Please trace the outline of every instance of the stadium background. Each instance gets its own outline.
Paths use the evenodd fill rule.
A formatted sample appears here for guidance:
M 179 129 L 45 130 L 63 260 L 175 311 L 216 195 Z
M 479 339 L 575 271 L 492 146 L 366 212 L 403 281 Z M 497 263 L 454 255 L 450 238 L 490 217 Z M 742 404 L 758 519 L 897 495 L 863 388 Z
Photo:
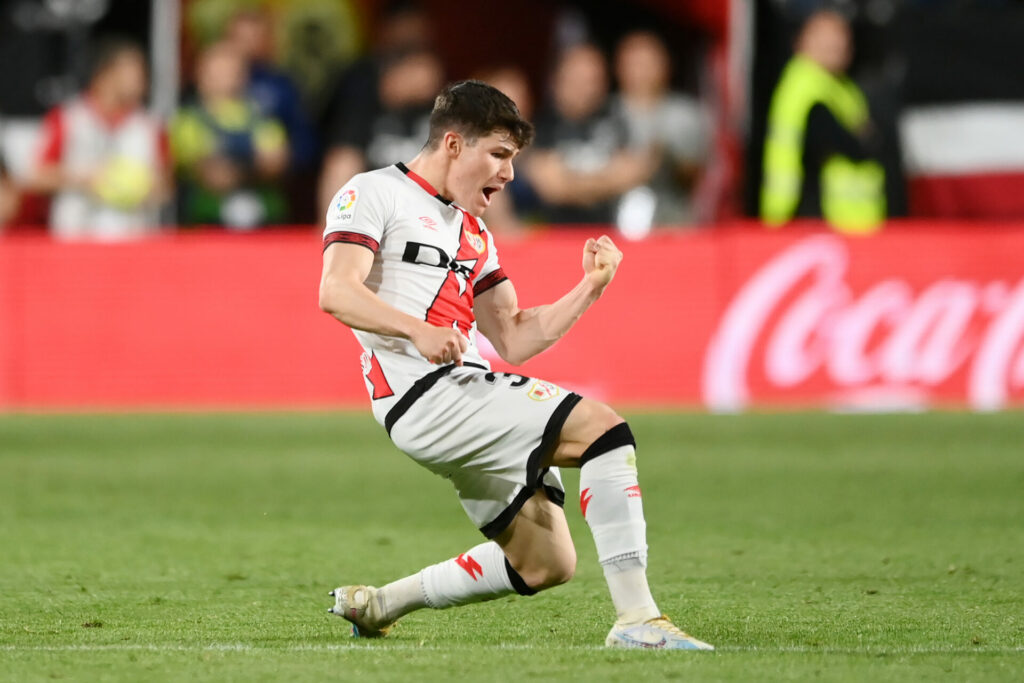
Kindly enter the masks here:
M 5 225 L 0 236 L 0 678 L 15 680 L 242 680 L 323 679 L 504 681 L 515 675 L 560 680 L 1019 680 L 1024 650 L 1024 458 L 1024 257 L 1024 80 L 1024 14 L 1016 2 L 839 1 L 856 16 L 857 72 L 892 107 L 886 130 L 900 140 L 906 211 L 869 236 L 849 237 L 811 221 L 769 231 L 752 217 L 766 104 L 798 18 L 818 3 L 808 0 L 469 3 L 423 0 L 441 24 L 470 24 L 438 44 L 451 77 L 466 76 L 496 48 L 528 68 L 536 95 L 542 94 L 557 14 L 571 10 L 606 50 L 630 27 L 656 25 L 673 42 L 677 88 L 716 100 L 713 220 L 696 230 L 660 230 L 640 241 L 621 240 L 626 262 L 606 296 L 565 339 L 524 369 L 610 402 L 627 416 L 638 437 L 656 597 L 664 610 L 719 649 L 714 657 L 680 659 L 598 649 L 613 616 L 586 525 L 571 504 L 566 511 L 580 557 L 575 581 L 529 600 L 513 598 L 462 609 L 409 615 L 386 643 L 351 642 L 341 621 L 325 616 L 326 592 L 340 581 L 383 582 L 462 551 L 477 540 L 446 483 L 407 463 L 368 414 L 355 341 L 346 329 L 316 309 L 320 230 L 309 222 L 246 233 L 169 226 L 153 238 L 117 244 L 54 242 L 38 224 Z M 80 83 L 84 45 L 108 30 L 144 39 L 153 59 L 153 108 L 167 115 L 206 29 L 212 32 L 228 1 L 0 1 L 0 100 L 6 165 L 13 172 L 32 158 L 29 130 L 54 97 Z M 581 240 L 615 226 L 546 227 L 500 242 L 502 260 L 526 303 L 545 302 L 574 283 Z M 319 27 L 303 47 L 331 46 L 330 58 L 346 59 L 365 48 L 366 31 L 384 2 L 272 2 L 283 10 L 329 5 L 355 8 L 350 23 Z M 45 3 L 52 7 L 107 7 L 94 21 L 19 33 L 9 9 Z M 564 473 L 571 499 L 578 474 Z
M 489 7 L 439 1 L 422 3 L 439 26 L 473 27 L 436 43 L 450 78 L 466 77 L 482 64 L 519 63 L 541 95 L 556 33 L 574 25 L 606 50 L 632 28 L 657 26 L 672 50 L 675 88 L 714 102 L 715 144 L 702 192 L 713 217 L 697 230 L 660 230 L 647 240 L 625 242 L 628 266 L 611 294 L 568 339 L 525 369 L 621 405 L 701 406 L 717 410 L 777 405 L 889 410 L 937 405 L 991 409 L 1015 405 L 1024 397 L 1024 297 L 1019 252 L 1024 204 L 1024 127 L 1012 125 L 1021 118 L 1020 51 L 1011 48 L 1024 17 L 1011 3 L 838 3 L 853 13 L 857 51 L 853 69 L 883 106 L 879 125 L 903 141 L 894 176 L 906 179 L 889 206 L 896 215 L 877 235 L 850 239 L 811 223 L 769 232 L 745 217 L 754 211 L 765 109 L 797 22 L 816 2 L 521 3 Z M 349 406 L 363 402 L 357 350 L 348 333 L 315 310 L 317 228 L 297 226 L 242 235 L 196 230 L 113 247 L 50 243 L 42 229 L 16 222 L 0 234 L 0 409 Z M 152 106 L 169 112 L 197 49 L 239 3 L 222 0 L 153 3 L 89 1 L 77 22 L 23 29 L 10 5 L 5 16 L 4 62 L 20 66 L 0 72 L 6 163 L 13 170 L 32 159 L 28 130 L 53 97 L 81 81 L 84 61 L 75 57 L 94 37 L 115 31 L 145 40 L 153 66 Z M 315 3 L 270 3 L 280 16 L 279 56 L 301 82 L 324 81 L 326 70 L 366 50 L 369 29 L 385 5 L 327 1 Z M 547 300 L 575 277 L 565 269 L 581 236 L 609 228 L 542 229 L 501 242 L 503 258 L 528 302 Z M 957 61 L 937 59 L 933 48 L 957 28 Z M 67 291 L 75 291 L 73 310 L 66 309 Z M 492 47 L 500 29 L 500 56 Z

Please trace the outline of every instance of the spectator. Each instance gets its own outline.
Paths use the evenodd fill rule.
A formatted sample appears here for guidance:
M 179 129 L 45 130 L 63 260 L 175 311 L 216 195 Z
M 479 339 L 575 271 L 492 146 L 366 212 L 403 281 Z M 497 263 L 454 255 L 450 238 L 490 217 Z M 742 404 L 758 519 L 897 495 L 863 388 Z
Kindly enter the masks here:
M 849 25 L 841 15 L 831 11 L 820 11 L 811 15 L 801 30 L 796 43 L 796 52 L 784 69 L 774 92 L 768 114 L 768 129 L 765 142 L 760 205 L 761 218 L 769 225 L 779 225 L 796 216 L 825 218 L 836 229 L 849 232 L 866 232 L 874 229 L 886 218 L 885 176 L 882 166 L 874 160 L 877 144 L 865 97 L 856 84 L 845 75 L 852 57 L 852 39 Z
M 382 73 L 402 56 L 431 50 L 432 34 L 428 16 L 417 4 L 403 0 L 399 0 L 387 6 L 374 36 L 374 47 L 372 52 L 356 62 L 342 74 L 333 90 L 321 128 L 327 146 L 318 191 L 320 208 L 324 211 L 336 191 L 355 174 L 368 168 L 363 149 L 372 135 L 369 127 L 385 107 L 380 89 Z M 382 164 L 394 163 L 397 159 L 387 159 Z M 424 94 L 420 92 L 419 99 L 424 99 Z
M 492 196 L 491 203 L 484 216 L 488 229 L 506 236 L 522 233 L 525 228 L 520 217 L 536 208 L 538 201 L 537 196 L 525 172 L 525 159 L 529 155 L 530 147 L 521 152 L 516 161 L 514 180 L 508 184 L 503 191 Z M 533 112 L 533 98 L 527 77 L 523 70 L 515 66 L 506 65 L 478 74 L 480 80 L 498 89 L 513 101 L 524 119 L 531 120 Z
M 555 68 L 550 104 L 538 117 L 534 147 L 524 167 L 544 205 L 540 214 L 546 221 L 554 223 L 609 223 L 614 219 L 617 199 L 626 191 L 648 181 L 654 170 L 654 160 L 650 154 L 629 149 L 625 123 L 610 111 L 608 100 L 608 78 L 604 55 L 592 45 L 581 44 L 567 49 L 561 56 Z
M 219 224 L 238 229 L 249 229 L 259 225 L 283 221 L 286 214 L 285 200 L 278 183 L 288 163 L 288 145 L 284 128 L 277 120 L 263 116 L 246 95 L 245 58 L 233 45 L 223 42 L 209 47 L 199 56 L 196 69 L 196 100 L 177 112 L 171 127 L 171 143 L 179 175 L 179 219 L 186 224 Z
M 321 203 L 324 207 L 332 195 L 354 175 L 369 169 L 378 168 L 415 157 L 427 136 L 434 97 L 443 85 L 443 70 L 439 60 L 434 53 L 424 48 L 411 48 L 382 59 L 375 98 L 364 105 L 351 108 L 331 132 L 330 142 L 321 179 Z
M 307 223 L 317 219 L 316 204 L 317 142 L 313 127 L 303 106 L 303 99 L 297 86 L 290 76 L 274 64 L 274 27 L 267 11 L 260 7 L 250 7 L 239 11 L 230 18 L 226 27 L 225 39 L 239 50 L 247 61 L 248 73 L 247 95 L 255 104 L 263 116 L 278 120 L 285 128 L 290 149 L 289 172 L 283 180 L 289 212 L 287 221 Z
M 708 157 L 711 128 L 706 112 L 694 99 L 670 90 L 671 66 L 669 54 L 662 40 L 649 31 L 636 31 L 623 38 L 617 47 L 615 67 L 620 92 L 614 99 L 614 107 L 626 124 L 630 146 L 638 150 L 651 150 L 658 159 L 658 167 L 648 184 L 654 199 L 654 210 L 648 221 L 658 225 L 693 223 L 696 219 L 693 194 Z
M 286 130 L 291 156 L 292 168 L 306 168 L 312 163 L 316 154 L 316 141 L 312 126 L 302 106 L 302 98 L 294 82 L 285 72 L 274 65 L 273 50 L 273 29 L 268 14 L 260 8 L 246 8 L 234 14 L 228 22 L 225 33 L 225 40 L 237 49 L 246 60 L 248 69 L 247 95 L 263 116 L 278 120 Z
M 16 188 L 9 176 L 3 163 L 2 159 L 0 159 L 0 230 L 7 225 L 9 220 L 15 215 L 18 207 L 18 194 Z
M 8 171 L 2 144 L 0 144 L 0 233 L 7 226 L 17 213 L 19 208 L 20 200 L 18 189 Z M 0 143 L 3 139 L 4 125 L 2 114 L 0 114 Z
M 495 87 L 511 99 L 524 119 L 529 120 L 533 117 L 533 97 L 526 73 L 516 65 L 503 65 L 492 69 L 482 71 L 478 76 L 479 80 Z
M 99 44 L 90 71 L 89 85 L 84 93 L 50 111 L 43 121 L 41 156 L 27 183 L 29 190 L 52 195 L 49 220 L 52 233 L 59 238 L 114 240 L 134 237 L 153 232 L 158 224 L 157 206 L 169 195 L 166 138 L 161 125 L 142 108 L 147 88 L 147 75 L 144 54 L 135 43 L 112 39 Z

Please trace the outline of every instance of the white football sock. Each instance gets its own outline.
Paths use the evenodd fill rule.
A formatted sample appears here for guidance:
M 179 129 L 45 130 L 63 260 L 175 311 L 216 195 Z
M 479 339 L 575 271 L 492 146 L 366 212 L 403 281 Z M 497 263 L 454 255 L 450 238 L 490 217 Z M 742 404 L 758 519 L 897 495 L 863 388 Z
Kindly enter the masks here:
M 647 554 L 646 528 L 637 476 L 635 449 L 632 436 L 624 422 L 601 437 L 584 453 L 580 476 L 581 508 L 592 533 L 619 621 L 623 623 L 640 622 L 661 615 L 649 590 L 646 576 Z
M 617 615 L 617 622 L 624 624 L 640 623 L 659 616 L 660 612 L 651 594 L 646 577 L 646 568 L 639 564 L 639 559 L 635 559 L 609 563 L 603 566 L 605 576 Z
M 384 586 L 377 593 L 387 621 L 393 621 L 413 611 L 427 606 L 421 585 L 419 573 L 395 581 Z
M 428 567 L 416 574 L 388 584 L 381 589 L 383 604 L 389 620 L 396 619 L 412 611 L 424 607 L 439 609 L 494 599 L 517 592 L 524 594 L 532 593 L 507 562 L 504 553 L 495 542 L 485 542 L 456 557 Z

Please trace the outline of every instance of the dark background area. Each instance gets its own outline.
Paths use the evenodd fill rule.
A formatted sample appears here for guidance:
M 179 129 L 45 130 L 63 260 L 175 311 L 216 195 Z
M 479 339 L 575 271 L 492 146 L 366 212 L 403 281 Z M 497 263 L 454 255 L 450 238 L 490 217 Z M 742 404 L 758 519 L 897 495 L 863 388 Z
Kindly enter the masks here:
M 0 112 L 9 116 L 38 116 L 77 90 L 87 74 L 89 45 L 98 37 L 115 34 L 132 37 L 148 43 L 150 20 L 150 3 L 146 0 L 81 0 L 67 4 L 72 13 L 65 16 L 54 14 L 42 0 L 0 0 Z M 108 7 L 95 22 L 83 20 L 95 7 L 97 12 L 104 6 Z
M 876 126 L 887 141 L 890 213 L 897 216 L 906 213 L 906 194 L 900 181 L 898 116 L 904 107 L 969 101 L 1021 101 L 1024 94 L 1024 2 L 1005 0 L 914 0 L 822 2 L 807 0 L 751 0 L 753 10 L 751 75 L 747 87 L 748 120 L 741 171 L 743 213 L 756 216 L 765 117 L 776 80 L 790 53 L 800 23 L 812 9 L 825 5 L 841 8 L 852 20 L 856 50 L 851 72 L 870 100 Z M 618 40 L 632 29 L 651 29 L 663 37 L 671 49 L 675 88 L 696 95 L 709 95 L 709 52 L 726 31 L 726 0 L 643 0 L 635 3 L 618 0 L 523 0 L 513 3 L 466 3 L 459 0 L 422 0 L 418 3 L 435 18 L 436 47 L 450 79 L 465 78 L 499 65 L 516 64 L 528 73 L 536 102 L 542 101 L 561 32 L 581 32 L 611 56 Z M 76 0 L 62 3 L 39 0 L 0 0 L 0 114 L 9 117 L 37 117 L 79 88 L 88 70 L 88 47 L 97 37 L 111 34 L 128 35 L 148 44 L 150 27 L 149 0 Z M 381 0 L 360 0 L 355 5 L 370 27 L 390 3 Z M 184 54 L 183 85 L 187 87 L 189 54 Z M 100 16 L 95 22 L 81 19 L 92 11 Z M 70 14 L 54 14 L 52 7 L 64 7 Z

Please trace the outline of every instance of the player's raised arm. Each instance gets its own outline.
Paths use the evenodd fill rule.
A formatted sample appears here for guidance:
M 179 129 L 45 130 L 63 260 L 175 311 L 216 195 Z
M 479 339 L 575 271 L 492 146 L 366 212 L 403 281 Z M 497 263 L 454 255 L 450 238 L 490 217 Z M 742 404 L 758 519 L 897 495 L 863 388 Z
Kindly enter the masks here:
M 324 262 L 319 293 L 320 309 L 330 314 L 349 327 L 374 333 L 409 339 L 431 363 L 442 364 L 452 362 L 461 365 L 461 354 L 467 347 L 467 340 L 455 330 L 436 326 L 402 312 L 384 302 L 364 284 L 373 263 L 373 252 L 358 244 L 336 243 L 327 247 L 324 253 Z
M 583 267 L 584 275 L 579 284 L 554 303 L 520 310 L 514 286 L 507 280 L 483 292 L 474 303 L 474 310 L 480 331 L 492 344 L 504 360 L 515 365 L 521 364 L 548 348 L 565 335 L 586 310 L 598 299 L 613 278 L 622 259 L 622 253 L 606 235 L 596 239 L 587 240 L 583 253 Z

